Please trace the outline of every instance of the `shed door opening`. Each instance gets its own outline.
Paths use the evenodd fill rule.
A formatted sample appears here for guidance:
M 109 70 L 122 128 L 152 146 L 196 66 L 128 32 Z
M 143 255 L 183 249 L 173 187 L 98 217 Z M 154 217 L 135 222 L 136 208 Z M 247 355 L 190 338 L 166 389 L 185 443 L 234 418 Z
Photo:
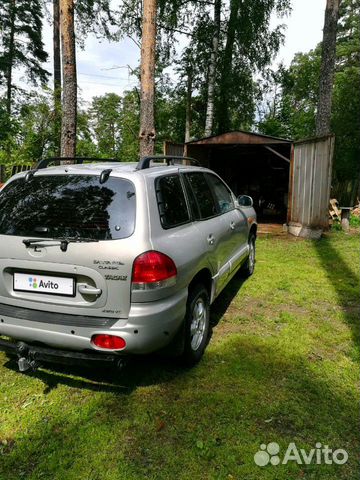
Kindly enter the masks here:
M 290 155 L 291 146 L 287 144 L 266 146 L 262 145 L 237 145 L 216 145 L 206 146 L 188 145 L 188 154 L 200 160 L 201 164 L 210 168 L 219 174 L 228 184 L 236 195 L 246 194 L 251 196 L 254 201 L 254 205 L 258 215 L 258 221 L 262 223 L 286 223 L 287 217 L 289 183 Z

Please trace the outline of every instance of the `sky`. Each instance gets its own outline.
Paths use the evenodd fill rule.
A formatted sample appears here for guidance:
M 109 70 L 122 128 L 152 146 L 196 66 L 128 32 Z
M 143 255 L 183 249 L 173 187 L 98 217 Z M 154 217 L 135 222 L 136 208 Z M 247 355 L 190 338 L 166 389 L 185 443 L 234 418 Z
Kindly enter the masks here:
M 288 18 L 282 19 L 277 22 L 273 18 L 273 25 L 280 23 L 285 23 L 287 27 L 285 31 L 285 44 L 281 48 L 275 62 L 279 64 L 282 60 L 286 65 L 290 64 L 292 59 L 297 52 L 306 52 L 314 48 L 322 39 L 322 30 L 323 30 L 326 0 L 292 0 L 292 12 Z
M 104 40 L 100 41 L 92 35 L 85 40 L 85 49 L 77 48 L 77 66 L 79 93 L 82 101 L 86 103 L 91 101 L 92 97 L 102 95 L 108 92 L 113 92 L 121 95 L 124 90 L 130 89 L 136 85 L 136 78 L 130 74 L 131 69 L 138 66 L 140 55 L 139 47 L 129 38 L 116 43 L 110 43 Z M 289 65 L 295 53 L 300 52 L 306 52 L 315 47 L 321 40 L 326 0 L 292 0 L 292 13 L 287 17 L 280 19 L 273 18 L 271 23 L 273 28 L 279 23 L 286 24 L 285 37 L 285 42 L 274 62 L 274 68 L 279 62 Z M 52 26 L 46 25 L 44 32 L 44 43 L 49 55 L 49 61 L 45 67 L 52 73 Z

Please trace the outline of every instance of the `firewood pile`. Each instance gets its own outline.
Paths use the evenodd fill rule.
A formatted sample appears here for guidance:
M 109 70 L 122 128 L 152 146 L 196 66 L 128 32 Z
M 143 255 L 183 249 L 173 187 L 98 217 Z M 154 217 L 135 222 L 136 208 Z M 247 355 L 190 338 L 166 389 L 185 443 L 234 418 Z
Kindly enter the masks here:
M 339 204 L 337 200 L 335 199 L 330 199 L 330 203 L 329 214 L 332 220 L 341 220 L 341 209 L 339 208 Z
M 341 220 L 341 209 L 337 200 L 338 199 L 330 199 L 329 215 L 332 220 Z M 360 202 L 358 198 L 356 205 L 351 209 L 351 215 L 358 217 L 360 217 Z
M 360 208 L 359 204 L 351 211 L 353 212 L 351 212 L 353 216 L 360 217 Z

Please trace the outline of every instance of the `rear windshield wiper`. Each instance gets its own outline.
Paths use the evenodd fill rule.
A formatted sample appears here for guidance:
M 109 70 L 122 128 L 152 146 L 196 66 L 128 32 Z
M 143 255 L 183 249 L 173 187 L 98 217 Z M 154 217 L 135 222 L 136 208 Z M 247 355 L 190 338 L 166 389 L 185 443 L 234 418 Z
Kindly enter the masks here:
M 79 243 L 96 242 L 100 241 L 97 239 L 91 238 L 69 237 L 65 237 L 67 238 L 51 239 L 28 239 L 22 240 L 27 249 L 40 243 L 47 242 L 60 242 L 60 247 L 61 251 L 66 252 L 68 247 L 69 243 Z M 58 243 L 54 244 L 58 246 Z

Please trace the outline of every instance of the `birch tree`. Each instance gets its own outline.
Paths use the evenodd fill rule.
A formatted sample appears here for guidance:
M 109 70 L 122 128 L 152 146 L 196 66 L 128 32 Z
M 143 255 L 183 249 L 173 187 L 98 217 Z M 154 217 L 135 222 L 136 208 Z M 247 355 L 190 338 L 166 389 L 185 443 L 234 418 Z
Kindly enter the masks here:
M 218 57 L 219 43 L 220 32 L 221 22 L 221 0 L 215 0 L 214 5 L 214 30 L 210 60 L 208 78 L 207 103 L 206 116 L 205 129 L 204 133 L 206 137 L 211 136 L 213 127 L 214 117 L 215 86 L 216 80 L 216 70 Z
M 237 23 L 240 5 L 240 0 L 230 0 L 230 13 L 226 37 L 226 42 L 224 50 L 220 86 L 220 104 L 221 106 L 219 114 L 219 126 L 220 132 L 224 132 L 230 129 L 229 100 L 229 84 L 231 84 L 231 79 L 232 61 L 234 49 L 234 45 L 236 36 Z

